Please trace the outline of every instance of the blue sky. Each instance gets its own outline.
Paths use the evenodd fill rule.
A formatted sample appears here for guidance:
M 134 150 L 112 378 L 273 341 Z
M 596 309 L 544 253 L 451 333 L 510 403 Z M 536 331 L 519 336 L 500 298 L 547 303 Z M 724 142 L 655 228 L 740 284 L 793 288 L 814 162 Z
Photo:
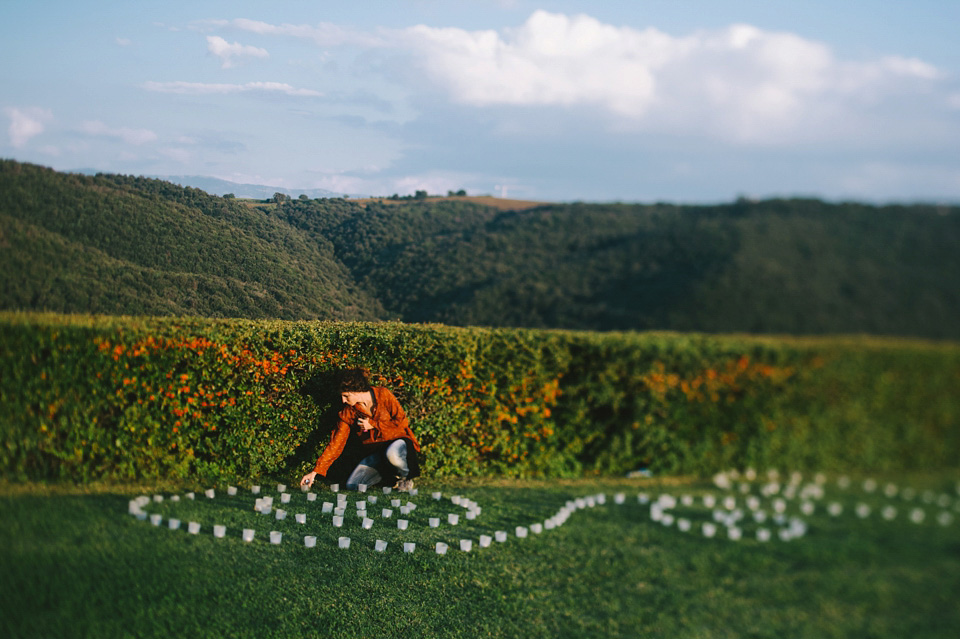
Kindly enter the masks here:
M 240 182 L 380 195 L 457 190 L 539 200 L 718 202 L 739 197 L 803 196 L 870 201 L 960 201 L 960 9 L 960 1 L 831 0 L 415 1 L 114 1 L 4 0 L 0 10 L 0 156 L 67 170 L 88 168 L 129 174 L 210 176 Z

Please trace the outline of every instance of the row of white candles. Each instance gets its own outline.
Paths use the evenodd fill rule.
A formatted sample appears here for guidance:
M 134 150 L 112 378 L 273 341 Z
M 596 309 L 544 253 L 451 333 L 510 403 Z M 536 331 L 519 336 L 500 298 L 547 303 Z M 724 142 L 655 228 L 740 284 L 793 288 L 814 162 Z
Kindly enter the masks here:
M 778 532 L 779 538 L 785 541 L 803 536 L 807 529 L 806 523 L 797 517 L 787 518 L 784 514 L 788 500 L 800 496 L 803 500 L 799 508 L 804 515 L 812 515 L 816 508 L 813 502 L 824 497 L 825 478 L 819 473 L 812 484 L 800 487 L 802 481 L 799 473 L 792 474 L 789 483 L 781 492 L 775 471 L 768 473 L 769 482 L 759 490 L 767 498 L 780 493 L 783 497 L 772 500 L 772 521 L 783 527 Z M 704 522 L 699 526 L 705 537 L 715 537 L 719 524 L 725 528 L 729 539 L 738 541 L 744 534 L 738 523 L 746 517 L 734 495 L 727 495 L 719 501 L 727 511 L 713 510 L 713 522 Z M 575 510 L 604 504 L 607 496 L 600 494 L 568 501 L 555 515 L 542 523 L 515 527 L 515 537 L 524 539 L 530 531 L 536 534 L 561 526 Z M 651 504 L 651 518 L 667 526 L 677 525 L 677 529 L 687 533 L 695 527 L 692 520 L 667 512 L 677 506 L 677 498 L 665 493 Z M 741 482 L 740 490 L 756 524 L 764 524 L 768 515 L 760 508 L 761 500 L 743 488 L 749 484 Z M 341 493 L 337 497 L 337 508 L 330 502 L 324 502 L 322 513 L 333 513 L 332 523 L 336 527 L 342 527 L 347 503 L 347 496 Z M 377 497 L 372 495 L 356 504 L 362 527 L 369 530 L 375 521 L 366 512 L 367 503 L 376 503 Z M 382 508 L 381 517 L 391 518 L 395 507 L 405 516 L 417 508 L 415 503 L 401 504 L 401 500 L 391 499 L 391 508 Z M 273 510 L 273 497 L 257 498 L 257 510 L 266 514 L 273 512 L 279 521 L 287 517 L 283 509 Z M 451 501 L 467 510 L 466 517 L 473 520 L 482 509 L 471 500 L 455 495 Z M 888 483 L 883 492 L 889 499 L 897 495 L 908 501 L 917 494 L 910 488 L 901 489 Z M 148 514 L 141 509 L 151 502 L 150 497 L 142 496 L 130 502 L 130 513 L 145 520 Z M 948 495 L 935 496 L 930 490 L 923 494 L 924 503 L 947 507 L 951 501 Z M 714 476 L 714 484 L 731 489 L 738 476 L 736 472 Z M 497 531 L 494 536 L 480 535 L 479 547 L 488 547 L 492 541 L 503 542 L 507 540 L 507 531 Z M 925 510 L 913 507 L 908 518 L 918 525 L 926 519 Z M 853 511 L 862 519 L 869 517 L 873 509 L 861 501 Z M 888 521 L 896 518 L 897 508 L 889 504 L 878 511 Z M 831 502 L 826 509 L 830 516 L 837 517 L 843 513 L 843 506 L 838 502 Z M 935 520 L 943 526 L 951 525 L 954 518 L 948 511 L 942 511 Z M 702 496 L 703 505 L 709 509 L 715 508 L 719 502 L 716 496 L 709 494 Z M 767 528 L 759 528 L 755 534 L 759 541 L 770 541 L 772 534 Z M 282 503 L 290 503 L 290 494 L 281 483 L 276 487 Z M 878 485 L 872 480 L 865 480 L 863 487 L 866 493 L 876 492 Z M 688 494 L 679 497 L 683 506 L 694 506 L 695 498 Z M 224 537 L 227 529 L 220 524 L 213 527 L 214 537 Z M 196 522 L 188 522 L 188 532 L 198 535 L 201 525 Z M 465 539 L 460 542 L 460 549 L 468 552 L 472 547 L 472 540 Z M 459 515 L 450 513 L 446 522 L 455 527 L 459 522 Z M 244 529 L 242 535 L 244 541 L 253 541 L 253 529 Z M 639 504 L 650 504 L 650 497 L 642 492 L 637 497 Z M 438 541 L 436 547 L 437 554 L 445 554 L 449 546 Z M 281 533 L 273 530 L 270 534 L 271 543 L 280 543 Z M 409 524 L 407 519 L 397 519 L 397 529 L 406 530 Z M 851 486 L 848 479 L 841 477 L 837 485 L 844 490 Z M 433 528 L 440 527 L 440 518 L 428 518 L 428 525 Z M 158 526 L 162 523 L 162 515 L 150 515 L 151 523 Z M 626 499 L 622 492 L 613 496 L 616 504 L 624 504 Z M 303 542 L 309 547 L 315 546 L 316 537 L 306 536 Z M 180 520 L 170 519 L 167 523 L 172 530 L 180 527 Z M 297 523 L 306 524 L 306 513 L 296 513 Z M 385 550 L 386 542 L 378 539 L 374 548 L 379 551 Z M 406 541 L 403 551 L 412 553 L 416 545 Z M 349 537 L 340 537 L 340 547 L 349 547 Z M 207 489 L 203 494 L 212 500 L 215 496 L 215 489 Z M 237 487 L 227 486 L 227 495 L 237 495 Z M 749 482 L 756 477 L 747 470 L 742 477 Z M 262 493 L 259 485 L 251 488 L 253 495 Z M 163 495 L 154 495 L 153 502 L 163 502 Z M 308 493 L 307 501 L 315 501 L 316 493 Z M 433 499 L 440 500 L 443 493 L 433 492 Z M 195 499 L 195 493 L 186 493 L 187 499 Z M 170 501 L 178 501 L 180 496 L 172 495 Z M 390 493 L 390 488 L 383 488 L 384 495 Z M 960 501 L 954 506 L 960 513 Z

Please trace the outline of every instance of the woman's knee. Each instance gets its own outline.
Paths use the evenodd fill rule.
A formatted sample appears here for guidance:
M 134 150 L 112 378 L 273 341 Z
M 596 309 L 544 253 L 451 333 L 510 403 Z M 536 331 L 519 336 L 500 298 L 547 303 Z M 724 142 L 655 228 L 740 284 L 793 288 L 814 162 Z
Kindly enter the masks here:
M 400 468 L 405 467 L 407 460 L 407 451 L 406 442 L 402 440 L 398 440 L 389 446 L 386 452 L 386 457 L 389 463 L 395 467 Z

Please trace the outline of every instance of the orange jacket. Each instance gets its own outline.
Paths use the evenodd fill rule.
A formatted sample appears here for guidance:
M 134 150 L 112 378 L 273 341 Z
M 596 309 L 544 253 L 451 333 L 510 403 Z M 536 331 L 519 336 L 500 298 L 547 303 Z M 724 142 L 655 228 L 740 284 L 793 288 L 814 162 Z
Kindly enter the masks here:
M 383 387 L 374 387 L 372 414 L 368 415 L 358 407 L 345 405 L 339 413 L 337 425 L 333 432 L 329 443 L 318 459 L 314 469 L 319 475 L 325 476 L 330 467 L 343 451 L 351 434 L 359 438 L 361 443 L 367 445 L 392 441 L 397 439 L 406 438 L 411 441 L 416 451 L 420 452 L 420 445 L 410 428 L 408 420 L 403 409 L 391 391 Z M 368 417 L 373 425 L 372 429 L 363 432 L 357 425 L 358 417 Z

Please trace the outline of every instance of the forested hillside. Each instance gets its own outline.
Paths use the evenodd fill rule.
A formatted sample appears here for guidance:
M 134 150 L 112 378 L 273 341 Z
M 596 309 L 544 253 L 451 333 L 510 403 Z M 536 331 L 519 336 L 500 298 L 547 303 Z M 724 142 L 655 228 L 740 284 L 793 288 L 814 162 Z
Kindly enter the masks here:
M 30 165 L 3 160 L 0 164 L 0 266 L 5 274 L 0 297 L 4 309 L 41 309 L 66 312 L 216 316 L 267 318 L 374 319 L 383 315 L 382 309 L 369 297 L 351 287 L 351 276 L 332 254 L 332 247 L 239 203 L 158 180 L 112 176 L 85 176 L 60 173 Z
M 456 325 L 551 327 L 604 330 L 669 329 L 688 331 L 812 334 L 861 333 L 913 335 L 942 338 L 960 338 L 960 207 L 834 205 L 815 200 L 739 201 L 730 205 L 706 206 L 577 204 L 551 205 L 520 212 L 502 212 L 458 202 L 373 203 L 364 208 L 295 199 L 279 205 L 274 213 L 318 240 L 327 239 L 357 279 L 390 313 L 407 321 L 436 321 Z
M 1 308 L 105 313 L 335 319 L 394 319 L 452 324 L 618 330 L 670 329 L 688 331 L 815 334 L 868 333 L 960 339 L 960 207 L 831 204 L 816 200 L 741 201 L 715 206 L 596 204 L 555 204 L 523 211 L 500 211 L 465 199 L 353 202 L 342 199 L 279 198 L 270 202 L 245 202 L 146 178 L 70 175 L 5 160 L 0 165 L 0 266 L 5 274 L 0 299 Z

